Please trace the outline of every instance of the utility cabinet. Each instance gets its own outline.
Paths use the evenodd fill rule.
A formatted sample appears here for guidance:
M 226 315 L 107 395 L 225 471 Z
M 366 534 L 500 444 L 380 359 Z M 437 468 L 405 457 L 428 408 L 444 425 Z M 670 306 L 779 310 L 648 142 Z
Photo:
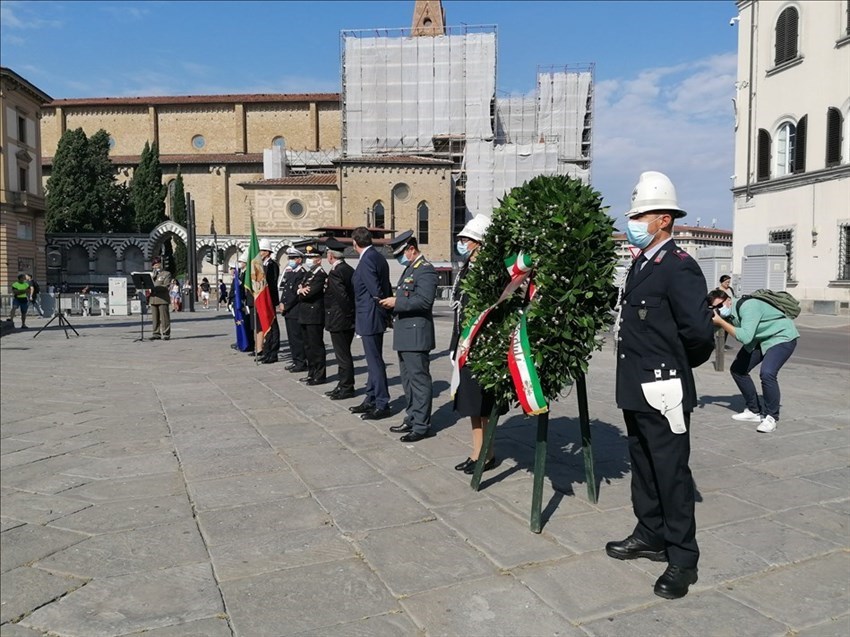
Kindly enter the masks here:
M 754 244 L 745 247 L 741 267 L 740 290 L 736 290 L 739 295 L 750 294 L 755 290 L 767 288 L 776 291 L 786 291 L 787 275 L 787 259 L 786 246 L 782 244 Z
M 108 304 L 110 316 L 128 316 L 128 299 L 127 295 L 128 283 L 126 277 L 109 277 L 108 281 L 109 285 L 109 300 Z
M 720 277 L 724 275 L 731 275 L 732 263 L 732 247 L 707 246 L 698 248 L 696 258 L 706 280 L 707 286 L 709 291 L 713 290 L 719 286 Z

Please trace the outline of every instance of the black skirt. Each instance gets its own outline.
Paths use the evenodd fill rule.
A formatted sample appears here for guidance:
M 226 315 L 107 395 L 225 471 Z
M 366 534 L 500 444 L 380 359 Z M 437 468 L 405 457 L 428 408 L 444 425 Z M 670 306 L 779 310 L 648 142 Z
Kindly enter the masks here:
M 485 391 L 471 373 L 469 366 L 465 365 L 460 371 L 459 384 L 454 399 L 454 409 L 461 417 L 490 417 L 495 401 L 491 394 Z M 500 409 L 500 415 L 506 413 L 506 409 Z

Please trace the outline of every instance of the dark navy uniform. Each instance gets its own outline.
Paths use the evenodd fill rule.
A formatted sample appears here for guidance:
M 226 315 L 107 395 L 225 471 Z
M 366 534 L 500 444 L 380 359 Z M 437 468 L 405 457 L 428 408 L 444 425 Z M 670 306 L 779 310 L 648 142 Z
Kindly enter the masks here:
M 277 263 L 273 258 L 269 257 L 263 263 L 266 281 L 269 289 L 271 300 L 273 314 L 270 328 L 264 338 L 262 349 L 262 357 L 269 362 L 276 362 L 278 359 L 278 354 L 280 346 L 280 330 L 275 309 L 279 303 L 279 293 L 276 283 L 279 277 L 279 267 Z
M 354 335 L 355 309 L 352 278 L 355 270 L 343 260 L 335 261 L 328 274 L 325 289 L 325 328 L 330 334 L 332 343 L 338 366 L 338 376 L 337 389 L 341 392 L 349 393 L 354 391 L 354 370 L 351 346 Z
M 698 403 L 691 366 L 705 362 L 713 348 L 713 326 L 705 301 L 707 286 L 701 270 L 691 257 L 669 240 L 647 259 L 642 255 L 637 258 L 629 272 L 621 295 L 617 342 L 616 400 L 623 413 L 628 432 L 632 477 L 632 503 L 638 522 L 632 535 L 652 546 L 666 546 L 669 564 L 689 568 L 696 567 L 699 553 L 695 537 L 694 484 L 688 464 L 690 451 L 689 428 L 690 413 Z M 683 408 L 687 433 L 673 434 L 666 417 L 648 404 L 640 385 L 657 379 L 656 370 L 660 371 L 662 379 L 680 378 L 683 386 Z
M 306 273 L 302 266 L 298 265 L 294 270 L 288 268 L 284 271 L 280 287 L 281 302 L 284 308 L 282 313 L 284 317 L 291 358 L 291 365 L 292 371 L 306 371 L 307 366 L 300 324 L 298 319 L 299 315 L 301 298 L 296 292 Z
M 301 300 L 298 315 L 305 350 L 307 365 L 307 380 L 319 383 L 324 382 L 326 378 L 326 352 L 323 336 L 325 320 L 324 292 L 327 275 L 321 266 L 317 266 L 305 274 L 300 287 L 307 290 L 306 294 L 299 296 Z
M 398 282 L 394 309 L 393 340 L 393 349 L 398 352 L 400 373 L 406 401 L 406 414 L 404 421 L 417 434 L 424 434 L 430 430 L 433 393 L 429 352 L 435 348 L 435 336 L 433 316 L 433 307 L 438 281 L 438 276 L 434 267 L 421 253 L 413 262 L 407 265 Z

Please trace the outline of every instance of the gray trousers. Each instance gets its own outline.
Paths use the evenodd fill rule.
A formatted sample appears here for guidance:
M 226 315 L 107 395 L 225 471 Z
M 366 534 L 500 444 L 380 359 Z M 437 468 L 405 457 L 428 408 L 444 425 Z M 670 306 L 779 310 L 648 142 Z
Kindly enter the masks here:
M 432 405 L 432 380 L 430 372 L 430 361 L 429 352 L 409 351 L 398 351 L 398 355 L 401 379 L 406 402 L 406 415 L 403 421 L 411 426 L 413 432 L 422 434 L 428 431 L 431 425 Z

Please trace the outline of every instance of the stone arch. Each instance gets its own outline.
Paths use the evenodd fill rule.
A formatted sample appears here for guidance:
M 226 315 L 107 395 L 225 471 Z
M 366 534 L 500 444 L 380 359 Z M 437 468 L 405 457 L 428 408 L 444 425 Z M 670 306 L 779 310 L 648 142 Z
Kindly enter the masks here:
M 100 241 L 93 247 L 96 261 L 95 264 L 95 273 L 99 275 L 114 275 L 117 271 L 117 257 L 115 248 L 110 241 Z
M 121 253 L 121 257 L 123 264 L 123 272 L 130 273 L 136 271 L 141 271 L 145 269 L 145 246 L 135 242 L 125 245 Z
M 153 256 L 155 248 L 163 243 L 168 235 L 174 235 L 181 239 L 185 245 L 188 245 L 188 236 L 187 231 L 184 227 L 169 219 L 155 227 L 150 233 L 145 256 L 148 260 Z
M 89 259 L 90 255 L 87 247 L 83 240 L 77 240 L 69 243 L 67 247 L 67 273 L 70 275 L 89 275 Z
M 133 237 L 125 240 L 117 249 L 118 259 L 123 260 L 126 251 L 134 247 L 141 251 L 143 256 L 146 248 L 146 243 L 137 238 Z

